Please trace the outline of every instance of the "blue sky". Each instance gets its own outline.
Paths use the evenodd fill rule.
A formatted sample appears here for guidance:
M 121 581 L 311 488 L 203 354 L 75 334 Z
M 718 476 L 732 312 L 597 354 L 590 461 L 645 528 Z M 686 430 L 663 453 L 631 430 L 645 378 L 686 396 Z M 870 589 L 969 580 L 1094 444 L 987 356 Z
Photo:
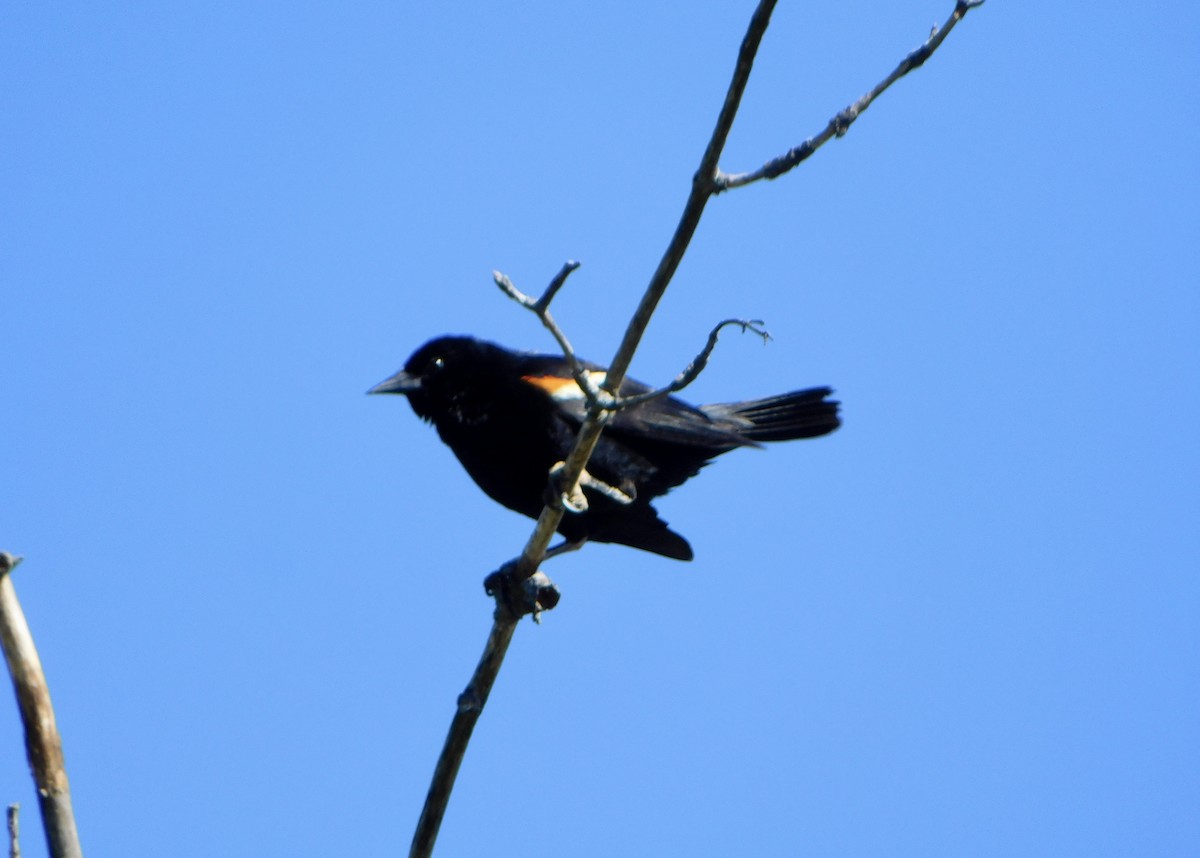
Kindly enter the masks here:
M 720 402 L 828 382 L 844 403 L 845 427 L 832 437 L 727 456 L 659 507 L 697 551 L 691 565 L 602 545 L 549 566 L 565 597 L 540 627 L 522 625 L 464 764 L 437 854 L 550 855 L 1195 855 L 1200 849 L 1200 597 L 1197 180 L 1200 13 L 1191 5 L 990 3 L 968 16 L 935 57 L 794 174 L 714 199 L 632 370 L 649 383 L 673 377 L 723 317 L 765 318 L 776 341 L 728 335 L 688 399 Z M 492 268 L 537 292 L 568 257 L 584 262 L 556 303 L 556 314 L 585 357 L 607 361 L 677 219 L 753 3 L 531 4 L 75 4 L 7 9 L 0 35 L 4 132 L 0 160 L 0 317 L 3 321 L 0 547 L 27 557 L 15 579 L 49 673 L 88 855 L 404 854 L 454 705 L 489 630 L 482 576 L 519 551 L 532 525 L 488 501 L 402 401 L 363 396 L 430 336 L 467 331 L 521 348 L 552 350 L 550 336 L 491 285 Z M 781 3 L 721 165 L 746 170 L 798 143 L 885 75 L 953 5 L 922 0 L 873 7 Z M 0 709 L 0 800 L 24 805 L 25 855 L 44 855 L 15 713 Z

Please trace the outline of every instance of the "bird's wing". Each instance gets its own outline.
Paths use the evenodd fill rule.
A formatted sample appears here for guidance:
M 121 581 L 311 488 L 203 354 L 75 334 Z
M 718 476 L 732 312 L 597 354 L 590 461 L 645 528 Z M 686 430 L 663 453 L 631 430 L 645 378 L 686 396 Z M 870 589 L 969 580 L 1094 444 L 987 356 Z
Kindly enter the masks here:
M 755 442 L 740 436 L 728 421 L 723 426 L 697 408 L 673 397 L 662 397 L 619 411 L 606 427 L 587 467 L 591 475 L 630 497 L 645 501 L 663 494 L 695 475 L 714 456 L 739 446 L 758 446 Z M 522 380 L 539 388 L 555 402 L 564 427 L 572 436 L 586 416 L 586 400 L 578 385 L 562 365 L 552 363 L 544 367 L 531 368 Z M 622 395 L 635 395 L 651 391 L 648 387 L 634 380 L 626 380 L 621 389 Z M 588 366 L 593 382 L 602 383 L 602 368 Z
M 642 441 L 700 447 L 708 451 L 706 458 L 737 446 L 755 446 L 754 442 L 741 436 L 726 423 L 723 427 L 702 410 L 674 397 L 664 396 L 618 412 L 605 430 L 635 446 Z M 584 394 L 562 360 L 546 356 L 529 362 L 524 381 L 541 389 L 555 402 L 562 414 L 574 423 L 581 423 L 586 415 L 586 400 Z M 650 392 L 651 388 L 633 379 L 626 379 L 621 385 L 621 395 L 632 396 Z M 584 367 L 590 378 L 598 386 L 603 384 L 605 373 L 602 367 L 585 363 Z

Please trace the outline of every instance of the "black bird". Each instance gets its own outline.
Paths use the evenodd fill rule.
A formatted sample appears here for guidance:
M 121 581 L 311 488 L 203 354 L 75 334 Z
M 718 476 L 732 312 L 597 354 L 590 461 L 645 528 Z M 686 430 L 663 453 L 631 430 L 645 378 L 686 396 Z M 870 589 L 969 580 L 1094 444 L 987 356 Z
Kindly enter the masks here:
M 545 503 L 550 469 L 567 458 L 587 409 L 584 397 L 563 356 L 520 353 L 466 336 L 445 336 L 426 343 L 409 358 L 403 369 L 367 392 L 405 394 L 417 415 L 433 425 L 476 483 L 494 500 L 515 511 L 536 519 Z M 830 387 L 816 387 L 761 399 L 694 407 L 674 397 L 662 397 L 618 412 L 605 429 L 587 467 L 583 490 L 588 505 L 584 512 L 565 512 L 558 530 L 570 544 L 589 540 L 622 544 L 681 560 L 694 557 L 689 543 L 661 520 L 650 501 L 686 481 L 711 459 L 734 448 L 828 434 L 839 426 L 838 403 L 829 399 Z M 626 378 L 619 393 L 627 396 L 650 391 L 647 386 Z M 603 383 L 603 367 L 584 362 L 595 383 Z

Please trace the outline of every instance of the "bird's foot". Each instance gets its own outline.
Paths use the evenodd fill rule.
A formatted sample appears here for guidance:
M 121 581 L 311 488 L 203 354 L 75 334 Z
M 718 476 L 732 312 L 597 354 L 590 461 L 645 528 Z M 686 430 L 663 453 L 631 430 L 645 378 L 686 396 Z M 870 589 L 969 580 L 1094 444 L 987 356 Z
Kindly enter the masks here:
M 484 584 L 485 592 L 496 600 L 498 614 L 502 611 L 517 620 L 528 614 L 532 616 L 535 622 L 540 622 L 540 612 L 556 607 L 560 598 L 560 592 L 548 576 L 539 570 L 527 578 L 519 579 L 516 574 L 517 564 L 515 560 L 509 562 L 485 578 Z
M 588 508 L 588 501 L 583 492 L 584 479 L 573 485 L 568 485 L 563 478 L 566 461 L 558 461 L 550 470 L 547 491 L 547 502 L 554 506 L 561 506 L 564 512 L 577 514 L 586 512 Z

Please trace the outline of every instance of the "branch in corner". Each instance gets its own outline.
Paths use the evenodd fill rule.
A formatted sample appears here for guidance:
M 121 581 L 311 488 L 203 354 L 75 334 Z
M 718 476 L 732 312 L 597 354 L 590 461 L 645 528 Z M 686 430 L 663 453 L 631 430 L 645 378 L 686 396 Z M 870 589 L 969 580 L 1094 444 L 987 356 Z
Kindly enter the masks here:
M 902 77 L 921 66 L 939 47 L 954 27 L 970 10 L 983 4 L 984 0 L 959 0 L 945 25 L 939 28 L 935 27 L 926 41 L 904 58 L 891 74 L 858 100 L 835 115 L 820 133 L 806 140 L 783 155 L 769 161 L 758 169 L 747 173 L 728 174 L 718 170 L 714 178 L 714 192 L 718 193 L 766 179 L 774 179 L 796 167 L 832 138 L 845 136 L 852 124 L 871 104 L 881 94 Z
M 10 858 L 20 858 L 19 831 L 19 815 L 20 805 L 16 803 L 8 805 L 7 812 L 7 827 L 9 843 L 9 854 Z
M 0 640 L 16 696 L 24 730 L 27 755 L 37 790 L 40 810 L 51 858 L 77 858 L 82 855 L 73 811 L 61 741 L 44 673 L 32 635 L 11 579 L 11 574 L 22 558 L 0 551 Z

